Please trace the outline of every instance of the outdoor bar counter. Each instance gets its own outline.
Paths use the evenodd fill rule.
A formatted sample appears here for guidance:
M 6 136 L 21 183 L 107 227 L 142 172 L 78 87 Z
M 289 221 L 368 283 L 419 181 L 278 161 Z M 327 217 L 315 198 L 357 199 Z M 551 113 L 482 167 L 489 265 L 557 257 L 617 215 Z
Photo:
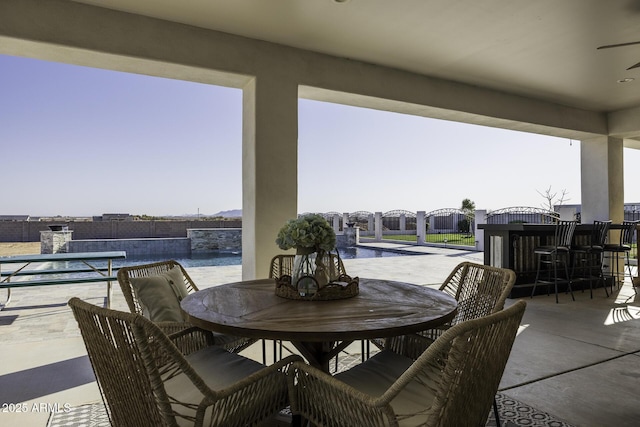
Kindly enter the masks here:
M 488 265 L 513 269 L 516 273 L 517 279 L 511 295 L 512 298 L 530 295 L 535 278 L 537 265 L 537 260 L 533 249 L 538 246 L 549 244 L 553 241 L 555 226 L 551 224 L 537 224 L 513 223 L 511 224 L 478 224 L 478 228 L 484 230 L 484 263 Z M 573 244 L 588 245 L 590 241 L 592 228 L 592 224 L 577 224 L 573 240 Z M 540 286 L 535 293 L 546 293 L 546 286 Z M 612 224 L 610 229 L 614 230 L 620 226 L 617 224 Z

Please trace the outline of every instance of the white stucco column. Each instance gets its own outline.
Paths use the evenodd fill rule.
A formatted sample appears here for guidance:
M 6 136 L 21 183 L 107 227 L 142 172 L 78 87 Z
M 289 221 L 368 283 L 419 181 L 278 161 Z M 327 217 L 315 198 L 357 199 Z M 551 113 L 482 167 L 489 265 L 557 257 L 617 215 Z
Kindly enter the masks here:
M 474 215 L 475 230 L 473 230 L 475 238 L 475 243 L 477 251 L 485 251 L 484 244 L 484 230 L 478 228 L 478 224 L 485 224 L 486 222 L 487 210 L 475 210 Z
M 424 211 L 416 211 L 416 230 L 417 244 L 422 245 L 425 243 L 426 231 L 425 214 L 427 213 Z
M 581 141 L 581 220 L 583 224 L 591 223 L 595 220 L 611 220 L 615 223 L 623 222 L 624 216 L 624 182 L 623 159 L 623 140 L 619 138 L 607 137 L 600 137 Z
M 577 212 L 576 208 L 574 207 L 559 206 L 557 209 L 557 213 L 559 214 L 559 219 L 561 220 L 572 221 L 576 220 L 576 216 Z M 587 222 L 589 222 L 589 223 L 593 222 L 592 220 Z
M 243 87 L 243 146 L 242 150 L 243 188 L 242 278 L 246 280 L 268 276 L 269 264 L 273 256 L 282 252 L 275 243 L 277 233 L 286 221 L 297 217 L 297 171 L 298 103 L 297 85 L 280 78 L 259 76 Z
M 333 216 L 332 214 L 331 221 L 332 227 L 334 231 L 336 234 L 340 234 L 340 215 L 338 214 L 334 214 Z
M 382 240 L 383 233 L 382 216 L 382 212 L 375 212 L 374 217 L 374 222 L 375 240 L 380 241 Z

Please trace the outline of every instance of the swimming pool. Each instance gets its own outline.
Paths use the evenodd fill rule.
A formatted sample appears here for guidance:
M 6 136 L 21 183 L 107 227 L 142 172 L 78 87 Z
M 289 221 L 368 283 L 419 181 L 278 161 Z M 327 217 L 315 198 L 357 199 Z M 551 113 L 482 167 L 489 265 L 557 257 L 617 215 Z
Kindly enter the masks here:
M 185 267 L 225 266 L 232 265 L 241 265 L 241 253 L 237 252 L 222 252 L 218 253 L 213 253 L 198 255 L 192 255 L 189 257 L 180 256 L 173 258 Z M 339 254 L 342 259 L 368 258 L 389 257 L 402 256 L 406 254 L 386 250 L 357 247 L 350 247 L 346 248 L 338 248 Z M 165 256 L 158 258 L 147 257 L 143 258 L 137 257 L 129 257 L 125 260 L 114 262 L 114 268 L 125 266 L 149 263 L 170 259 L 172 259 L 172 256 Z
M 181 264 L 184 268 L 197 267 L 228 266 L 240 266 L 242 261 L 240 252 L 221 252 L 198 255 L 193 255 L 189 257 L 182 255 L 173 256 L 169 255 L 163 255 L 144 257 L 129 257 L 123 260 L 113 260 L 112 265 L 114 271 L 122 267 L 145 264 L 173 259 Z M 367 258 L 390 257 L 404 256 L 412 254 L 379 249 L 374 249 L 361 247 L 339 248 L 340 258 L 346 259 Z M 85 266 L 79 261 L 54 261 L 56 262 L 38 263 L 38 268 L 46 269 L 81 268 Z M 92 265 L 97 268 L 106 267 L 106 261 L 97 261 Z M 57 276 L 46 276 L 52 278 Z

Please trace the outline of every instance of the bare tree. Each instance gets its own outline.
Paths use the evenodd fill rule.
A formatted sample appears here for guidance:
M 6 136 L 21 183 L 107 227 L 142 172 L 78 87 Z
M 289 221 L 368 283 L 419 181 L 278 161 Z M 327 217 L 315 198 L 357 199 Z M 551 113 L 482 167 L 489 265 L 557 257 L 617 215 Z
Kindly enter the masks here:
M 540 205 L 549 211 L 554 211 L 554 205 L 561 205 L 570 199 L 566 197 L 568 195 L 568 191 L 566 189 L 562 189 L 559 196 L 557 190 L 555 193 L 552 189 L 552 186 L 548 186 L 550 187 L 543 193 L 537 190 L 536 191 L 547 201 L 543 204 Z

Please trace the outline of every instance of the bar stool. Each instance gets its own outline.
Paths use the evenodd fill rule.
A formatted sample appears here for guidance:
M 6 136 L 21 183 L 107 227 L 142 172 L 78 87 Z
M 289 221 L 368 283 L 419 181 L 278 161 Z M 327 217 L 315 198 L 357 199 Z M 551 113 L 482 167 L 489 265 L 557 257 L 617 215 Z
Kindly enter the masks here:
M 613 279 L 611 286 L 611 290 L 613 293 L 613 280 L 619 288 L 620 283 L 624 283 L 625 277 L 625 267 L 627 267 L 630 279 L 632 277 L 632 273 L 630 263 L 630 253 L 635 230 L 637 225 L 640 221 L 623 221 L 620 235 L 619 243 L 615 244 L 606 244 L 603 251 L 611 253 L 610 258 L 615 264 L 615 270 L 613 265 L 610 266 L 611 271 L 611 275 Z M 624 262 L 622 272 L 620 271 L 619 264 L 619 260 L 622 258 Z
M 567 289 L 571 294 L 573 301 L 575 298 L 571 286 L 571 277 L 569 273 L 570 253 L 573 236 L 577 223 L 576 221 L 558 221 L 555 226 L 553 245 L 539 246 L 533 249 L 537 259 L 537 269 L 535 282 L 532 291 L 531 298 L 535 293 L 536 287 L 538 283 L 546 284 L 548 296 L 549 294 L 549 286 L 553 283 L 555 291 L 556 303 L 558 303 L 558 282 L 563 281 L 567 283 Z M 547 279 L 543 280 L 539 280 L 542 265 L 546 265 L 547 275 Z M 564 272 L 564 279 L 560 279 L 558 275 L 558 264 L 562 264 Z
M 578 278 L 589 282 L 591 300 L 593 297 L 593 280 L 601 281 L 607 297 L 609 296 L 605 282 L 603 268 L 604 248 L 612 221 L 594 221 L 592 230 L 588 244 L 584 245 L 576 245 L 571 248 L 571 253 L 573 257 L 572 272 L 572 277 L 575 278 L 575 272 L 578 271 Z

